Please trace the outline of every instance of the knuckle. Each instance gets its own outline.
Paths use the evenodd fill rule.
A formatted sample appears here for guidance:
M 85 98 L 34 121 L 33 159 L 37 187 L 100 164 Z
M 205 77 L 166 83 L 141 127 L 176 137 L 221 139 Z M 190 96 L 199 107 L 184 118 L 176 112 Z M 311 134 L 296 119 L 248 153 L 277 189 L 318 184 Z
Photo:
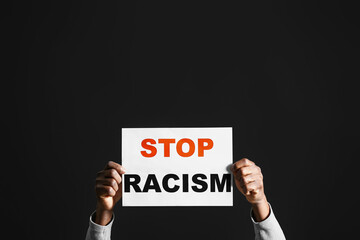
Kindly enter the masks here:
M 105 192 L 110 195 L 112 191 L 110 190 L 113 189 L 109 186 L 105 186 L 104 189 L 105 187 Z
M 111 177 L 115 177 L 116 176 L 116 172 L 118 172 L 114 169 L 111 169 L 110 172 Z
M 232 170 L 235 171 L 238 169 L 238 162 L 234 163 L 232 166 Z
M 116 183 L 115 179 L 110 179 L 110 184 L 112 187 L 116 187 L 117 185 L 117 181 Z
M 254 163 L 252 161 L 247 158 L 244 158 L 244 163 L 248 165 L 252 165 Z
M 106 165 L 106 168 L 109 169 L 114 168 L 115 165 L 116 167 L 116 163 L 112 161 L 108 161 Z
M 111 161 L 108 161 L 105 166 L 105 168 L 107 168 L 111 167 Z
M 246 185 L 248 182 L 248 178 L 243 176 L 242 178 L 241 176 L 241 181 Z

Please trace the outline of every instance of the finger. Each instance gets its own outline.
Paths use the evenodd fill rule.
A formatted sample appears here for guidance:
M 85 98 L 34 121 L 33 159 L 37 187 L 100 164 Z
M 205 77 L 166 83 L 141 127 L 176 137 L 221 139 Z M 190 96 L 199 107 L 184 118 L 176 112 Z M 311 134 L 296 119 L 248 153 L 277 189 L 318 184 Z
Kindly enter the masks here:
M 252 175 L 250 174 L 255 174 L 257 172 L 255 167 L 256 167 L 254 164 L 253 166 L 243 167 L 239 169 L 235 172 L 235 178 L 239 180 L 243 176 Z
M 245 195 L 251 195 L 252 193 L 256 193 L 258 192 L 260 188 L 260 184 L 256 181 L 252 181 L 254 182 L 251 182 L 247 184 L 246 184 L 242 187 Z
M 246 166 L 250 166 L 255 165 L 255 163 L 246 158 L 244 158 L 238 161 L 233 164 L 231 169 L 232 169 L 233 172 L 235 172 L 239 169 Z
M 116 191 L 110 186 L 108 186 L 100 184 L 96 184 L 95 189 L 96 193 L 98 197 L 114 197 L 116 195 Z
M 118 191 L 119 187 L 118 183 L 117 182 L 114 178 L 103 178 L 105 179 L 101 179 L 96 182 L 99 184 L 101 184 L 105 186 L 109 186 L 113 188 L 115 191 L 116 192 Z
M 112 169 L 103 170 L 103 176 L 106 178 L 112 178 L 116 180 L 117 184 L 120 184 L 122 179 L 117 170 L 116 170 L 112 168 Z
M 112 168 L 116 170 L 117 170 L 120 175 L 125 173 L 125 168 L 119 164 L 112 161 L 110 161 L 106 164 L 105 169 L 105 170 L 108 169 L 112 169 Z
M 240 186 L 245 186 L 245 185 L 255 181 L 255 176 L 251 174 L 252 175 L 242 176 L 239 178 L 240 184 Z

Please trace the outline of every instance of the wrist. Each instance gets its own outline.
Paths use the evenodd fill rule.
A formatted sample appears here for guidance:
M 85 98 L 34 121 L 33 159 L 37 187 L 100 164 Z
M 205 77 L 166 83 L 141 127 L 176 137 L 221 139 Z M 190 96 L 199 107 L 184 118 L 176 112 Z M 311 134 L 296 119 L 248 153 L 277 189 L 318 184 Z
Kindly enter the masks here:
M 268 203 L 266 197 L 264 196 L 263 198 L 255 201 L 250 202 L 250 203 L 253 208 L 257 208 L 262 207 L 266 205 L 268 205 Z
M 104 226 L 108 224 L 112 219 L 113 214 L 113 210 L 103 208 L 100 204 L 98 204 L 96 209 L 95 222 L 97 224 Z
M 265 198 L 260 201 L 254 202 L 256 203 L 251 203 L 253 212 L 254 219 L 258 222 L 260 222 L 266 219 L 270 214 L 270 207 L 268 203 L 266 198 Z

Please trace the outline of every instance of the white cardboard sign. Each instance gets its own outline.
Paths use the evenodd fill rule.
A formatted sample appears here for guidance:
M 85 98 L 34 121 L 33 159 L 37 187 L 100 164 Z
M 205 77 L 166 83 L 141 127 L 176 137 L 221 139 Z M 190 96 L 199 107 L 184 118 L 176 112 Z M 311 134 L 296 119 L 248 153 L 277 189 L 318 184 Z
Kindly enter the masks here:
M 218 128 L 122 128 L 122 164 L 127 171 L 123 176 L 122 200 L 124 206 L 233 206 L 232 177 L 227 167 L 232 163 L 232 127 L 220 127 Z

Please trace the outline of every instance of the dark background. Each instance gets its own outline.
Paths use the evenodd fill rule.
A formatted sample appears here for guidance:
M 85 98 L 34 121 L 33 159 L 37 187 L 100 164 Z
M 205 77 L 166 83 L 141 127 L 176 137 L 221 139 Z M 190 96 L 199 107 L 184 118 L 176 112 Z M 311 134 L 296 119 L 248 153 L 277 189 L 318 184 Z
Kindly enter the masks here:
M 94 186 L 95 174 L 110 160 L 120 161 L 120 133 L 122 127 L 175 127 L 232 126 L 234 137 L 234 161 L 246 156 L 262 167 L 266 194 L 288 239 L 346 239 L 352 237 L 358 221 L 355 211 L 358 201 L 356 184 L 359 141 L 359 104 L 357 83 L 359 79 L 359 20 L 357 8 L 344 1 L 216 1 L 162 1 L 9 1 L 1 10 L 2 59 L 3 116 L 6 142 L 1 171 L 2 226 L 12 239 L 85 239 L 89 217 L 96 205 Z M 239 192 L 234 193 L 234 207 L 123 208 L 118 204 L 112 232 L 113 239 L 253 239 L 253 228 L 249 216 L 250 206 Z

